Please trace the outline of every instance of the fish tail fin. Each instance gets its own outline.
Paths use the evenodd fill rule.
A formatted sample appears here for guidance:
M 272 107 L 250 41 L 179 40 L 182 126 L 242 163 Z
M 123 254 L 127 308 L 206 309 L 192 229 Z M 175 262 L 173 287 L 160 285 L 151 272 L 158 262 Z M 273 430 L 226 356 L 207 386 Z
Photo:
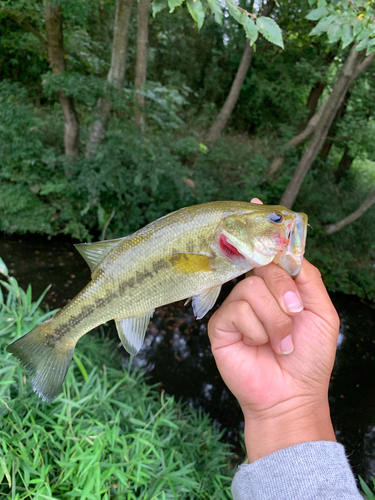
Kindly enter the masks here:
M 54 341 L 53 336 L 54 327 L 52 318 L 36 327 L 28 333 L 7 346 L 7 351 L 11 353 L 20 360 L 27 371 L 33 378 L 31 383 L 34 390 L 42 400 L 49 402 L 53 401 L 59 392 L 66 375 L 70 362 L 72 358 L 76 342 L 64 342 Z

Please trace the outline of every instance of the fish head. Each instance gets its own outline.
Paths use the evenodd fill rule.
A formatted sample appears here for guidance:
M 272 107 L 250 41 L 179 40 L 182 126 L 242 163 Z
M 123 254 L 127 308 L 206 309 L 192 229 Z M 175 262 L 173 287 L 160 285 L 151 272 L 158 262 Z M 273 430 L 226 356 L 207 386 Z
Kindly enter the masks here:
M 215 240 L 220 252 L 233 261 L 237 265 L 246 269 L 265 266 L 273 261 L 293 276 L 297 275 L 300 269 L 305 249 L 308 219 L 306 214 L 294 212 L 282 206 L 272 206 L 251 204 L 251 209 L 247 212 L 234 213 L 224 216 L 215 236 Z

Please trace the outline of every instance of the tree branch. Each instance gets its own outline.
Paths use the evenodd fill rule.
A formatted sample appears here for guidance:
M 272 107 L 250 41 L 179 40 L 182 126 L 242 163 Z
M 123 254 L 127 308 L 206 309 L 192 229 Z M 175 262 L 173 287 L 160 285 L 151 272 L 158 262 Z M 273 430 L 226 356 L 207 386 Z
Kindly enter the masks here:
M 27 20 L 25 19 L 21 19 L 16 13 L 6 9 L 2 11 L 4 12 L 12 19 L 16 22 L 27 31 L 31 33 L 46 47 L 47 47 L 47 41 L 43 36 L 38 29 L 34 28 L 31 23 Z
M 360 206 L 357 210 L 345 218 L 338 222 L 330 225 L 325 228 L 325 232 L 328 234 L 333 234 L 337 232 L 346 226 L 355 221 L 365 213 L 375 202 L 375 189 L 366 199 Z

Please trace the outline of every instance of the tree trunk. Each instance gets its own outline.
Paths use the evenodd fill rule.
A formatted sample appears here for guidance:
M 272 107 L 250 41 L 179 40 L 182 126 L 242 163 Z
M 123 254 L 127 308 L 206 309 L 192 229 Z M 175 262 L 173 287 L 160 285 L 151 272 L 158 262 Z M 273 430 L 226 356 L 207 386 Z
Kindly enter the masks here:
M 349 55 L 335 84 L 329 97 L 326 102 L 318 124 L 317 124 L 314 134 L 307 147 L 291 180 L 281 199 L 280 203 L 288 208 L 292 207 L 304 179 L 308 171 L 315 159 L 324 143 L 331 125 L 345 97 L 347 91 L 350 85 L 354 81 L 353 75 L 359 76 L 358 70 L 365 58 L 364 51 L 358 52 L 353 46 Z
M 315 114 L 309 121 L 306 127 L 303 131 L 299 133 L 286 144 L 287 147 L 296 146 L 300 145 L 303 142 L 313 133 L 316 127 L 320 120 L 326 105 L 330 98 L 330 96 L 321 106 Z M 350 84 L 369 66 L 375 57 L 375 53 L 372 53 L 364 59 L 361 63 L 357 65 L 353 74 L 352 75 Z M 269 175 L 274 176 L 279 168 L 282 166 L 285 154 L 283 152 L 280 156 L 275 158 L 272 163 L 270 168 Z
M 359 208 L 347 217 L 335 224 L 332 224 L 326 227 L 325 232 L 328 234 L 332 234 L 340 230 L 351 223 L 355 221 L 365 213 L 375 202 L 375 189 L 366 199 Z
M 54 74 L 59 75 L 65 70 L 65 56 L 63 44 L 62 15 L 61 4 L 53 4 L 44 0 L 44 12 L 46 29 L 47 49 L 49 63 Z M 64 138 L 65 154 L 71 156 L 77 156 L 79 152 L 79 123 L 74 108 L 73 99 L 67 96 L 62 89 L 59 92 L 59 99 L 65 119 L 65 131 Z
M 326 86 L 326 82 L 322 82 L 318 81 L 311 90 L 307 101 L 306 106 L 309 111 L 307 117 L 302 119 L 299 124 L 297 129 L 298 133 L 302 132 L 305 128 L 310 119 L 314 116 L 320 98 Z
M 340 119 L 344 117 L 347 109 L 347 105 L 351 94 L 350 91 L 347 91 L 343 102 L 340 107 L 330 128 L 329 132 L 329 136 L 324 143 L 320 154 L 320 158 L 324 161 L 326 160 L 332 148 L 337 131 L 337 124 Z
M 148 33 L 149 0 L 140 0 L 138 3 L 138 18 L 137 41 L 137 58 L 136 63 L 135 86 L 135 90 L 142 90 L 144 87 L 146 82 L 147 66 L 147 55 Z M 145 131 L 145 127 L 144 104 L 145 100 L 144 96 L 136 91 L 135 96 L 136 101 L 135 106 L 135 122 L 140 127 L 143 134 Z
M 354 159 L 349 153 L 349 151 L 347 147 L 346 147 L 342 156 L 339 164 L 337 169 L 334 173 L 336 181 L 336 183 L 340 183 L 339 182 L 345 174 L 349 171 Z
M 253 48 L 250 46 L 250 42 L 246 39 L 245 49 L 242 56 L 240 64 L 228 95 L 216 121 L 212 126 L 207 137 L 207 141 L 212 147 L 218 138 L 218 137 L 225 127 L 230 116 L 237 103 L 241 89 L 251 62 L 254 52 Z M 262 16 L 269 16 L 274 6 L 274 0 L 269 0 L 264 6 L 260 14 Z
M 322 82 L 318 81 L 311 90 L 307 101 L 306 106 L 309 110 L 307 117 L 301 120 L 297 130 L 298 134 L 303 131 L 306 125 L 314 115 L 320 98 L 326 86 L 326 82 Z M 332 63 L 335 57 L 336 53 L 330 50 L 325 56 L 325 63 L 328 67 Z
M 305 129 L 287 142 L 286 147 L 296 147 L 304 142 L 314 131 L 323 113 L 327 103 L 327 101 L 325 101 L 314 115 L 307 124 Z M 274 176 L 279 169 L 282 165 L 284 160 L 285 153 L 282 153 L 280 156 L 275 158 L 272 162 L 269 173 L 270 176 Z
M 212 147 L 225 127 L 230 116 L 238 100 L 242 86 L 249 68 L 254 51 L 250 44 L 249 40 L 246 40 L 246 44 L 244 52 L 234 80 L 229 93 L 222 108 L 216 121 L 212 126 L 207 137 L 207 141 Z
M 133 4 L 133 0 L 116 0 L 116 10 L 114 27 L 111 66 L 106 80 L 119 91 L 124 86 L 129 26 L 130 17 Z M 106 131 L 112 108 L 112 102 L 109 97 L 105 97 L 98 100 L 96 112 L 97 117 L 92 126 L 86 148 L 85 158 L 89 158 L 93 157 L 102 141 Z

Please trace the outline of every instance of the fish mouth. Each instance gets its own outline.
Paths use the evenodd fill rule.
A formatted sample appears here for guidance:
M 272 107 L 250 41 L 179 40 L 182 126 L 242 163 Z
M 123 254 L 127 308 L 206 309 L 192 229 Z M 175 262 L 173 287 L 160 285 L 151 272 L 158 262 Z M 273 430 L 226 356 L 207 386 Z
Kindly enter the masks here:
M 298 257 L 304 256 L 307 232 L 307 217 L 305 221 L 300 217 L 292 223 L 290 232 L 287 238 L 288 242 L 287 249 L 285 253 L 287 255 Z
M 300 214 L 293 222 L 287 235 L 287 242 L 282 253 L 276 255 L 273 262 L 276 263 L 290 274 L 290 276 L 295 276 L 299 273 L 302 263 L 305 250 L 307 231 L 307 216 L 304 214 Z

